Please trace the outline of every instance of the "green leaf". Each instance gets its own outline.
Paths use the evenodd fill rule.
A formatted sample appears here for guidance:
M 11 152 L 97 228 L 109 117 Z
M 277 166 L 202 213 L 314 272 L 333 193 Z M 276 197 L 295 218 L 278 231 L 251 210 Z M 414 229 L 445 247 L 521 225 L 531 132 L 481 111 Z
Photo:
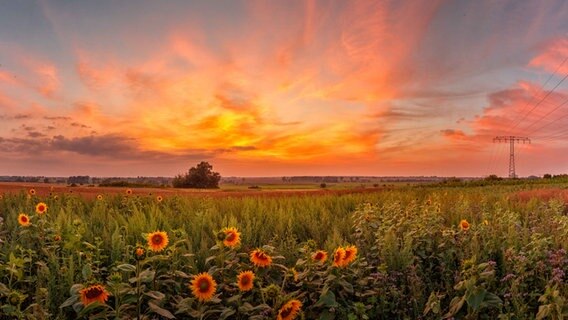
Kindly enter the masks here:
M 486 289 L 481 288 L 477 287 L 479 288 L 474 288 L 466 297 L 466 299 L 468 306 L 472 308 L 475 312 L 479 310 L 481 305 L 484 300 L 487 293 Z
M 315 305 L 317 307 L 334 307 L 338 306 L 337 302 L 336 301 L 335 294 L 331 291 L 325 288 L 322 292 L 318 301 Z
M 148 305 L 152 311 L 168 319 L 175 319 L 175 316 L 169 311 L 158 306 L 152 302 L 148 302 Z
M 154 299 L 159 300 L 165 299 L 164 298 L 165 296 L 166 295 L 161 292 L 157 291 L 151 291 L 144 294 Z
M 222 319 L 226 319 L 231 316 L 235 314 L 237 312 L 234 309 L 230 308 L 225 308 L 222 313 L 219 315 L 219 319 L 224 320 Z
M 122 264 L 117 266 L 118 269 L 125 272 L 136 272 L 136 267 L 134 265 L 128 264 Z
M 319 320 L 334 320 L 336 315 L 328 310 L 324 310 L 321 314 L 319 318 Z

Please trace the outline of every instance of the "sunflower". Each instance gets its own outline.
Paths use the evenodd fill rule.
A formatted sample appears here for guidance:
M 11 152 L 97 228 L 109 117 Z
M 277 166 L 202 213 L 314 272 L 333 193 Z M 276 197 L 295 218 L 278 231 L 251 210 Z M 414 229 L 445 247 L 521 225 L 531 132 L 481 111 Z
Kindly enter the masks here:
M 291 320 L 295 319 L 302 306 L 302 303 L 298 300 L 294 299 L 289 301 L 281 307 L 278 313 L 277 320 Z
M 46 213 L 48 209 L 48 207 L 45 203 L 41 202 L 37 204 L 35 210 L 37 214 L 42 215 Z
M 145 257 L 146 252 L 145 249 L 139 246 L 134 250 L 134 252 L 136 260 L 143 260 Z
M 97 200 L 102 201 L 103 200 L 103 196 L 100 194 L 98 195 L 97 196 Z
M 223 242 L 224 245 L 228 247 L 236 247 L 240 242 L 240 234 L 237 230 L 236 228 L 226 228 L 222 230 L 225 235 Z
M 263 251 L 260 249 L 254 249 L 250 254 L 250 259 L 253 264 L 258 267 L 265 267 L 270 266 L 272 262 L 272 258 Z
M 323 263 L 324 262 L 327 260 L 327 252 L 322 250 L 318 250 L 312 255 L 312 259 L 317 262 Z
M 345 250 L 341 247 L 339 247 L 335 250 L 333 258 L 333 266 L 341 266 L 343 265 L 343 261 L 346 254 Z
M 161 251 L 167 246 L 169 241 L 167 233 L 162 231 L 158 231 L 148 234 L 147 239 L 147 241 L 148 245 L 152 251 L 157 252 Z
M 237 277 L 237 283 L 240 291 L 250 291 L 253 287 L 253 283 L 255 276 L 255 274 L 251 271 L 242 271 Z
M 23 214 L 25 213 L 20 213 L 18 217 L 18 222 L 21 226 L 26 227 L 28 227 L 30 224 L 30 220 L 28 216 L 29 215 Z
M 29 195 L 36 195 L 36 190 L 32 188 L 30 189 L 29 190 Z
M 156 198 L 157 202 L 159 202 L 159 203 L 163 201 L 163 197 L 160 195 L 159 194 Z
M 104 304 L 108 299 L 109 294 L 102 285 L 93 285 L 83 289 L 79 291 L 82 304 L 86 306 L 93 302 L 97 301 Z
M 470 223 L 466 220 L 464 219 L 460 221 L 459 225 L 460 229 L 466 231 L 470 228 Z
M 194 296 L 199 300 L 203 302 L 211 300 L 216 290 L 217 285 L 215 281 L 209 273 L 205 272 L 194 276 L 194 279 L 190 282 L 190 287 Z
M 345 248 L 345 256 L 344 256 L 342 261 L 342 265 L 347 265 L 356 259 L 357 251 L 358 251 L 357 247 L 353 246 L 349 246 Z
M 133 192 L 132 189 L 128 188 L 130 189 L 126 189 L 126 194 L 128 195 L 132 195 Z

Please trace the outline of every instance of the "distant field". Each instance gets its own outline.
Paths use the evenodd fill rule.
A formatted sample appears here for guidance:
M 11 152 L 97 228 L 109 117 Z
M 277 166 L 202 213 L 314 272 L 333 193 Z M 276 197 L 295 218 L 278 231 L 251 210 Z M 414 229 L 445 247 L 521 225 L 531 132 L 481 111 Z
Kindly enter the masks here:
M 71 187 L 67 185 L 57 184 L 33 183 L 0 183 L 0 194 L 5 193 L 16 194 L 22 192 L 27 193 L 32 187 L 36 191 L 38 196 L 45 196 L 61 194 L 75 194 L 90 199 L 96 198 L 99 195 L 124 195 L 127 189 L 132 190 L 133 195 L 146 196 L 155 196 L 160 195 L 164 197 L 168 197 L 176 195 L 185 196 L 195 196 L 206 195 L 214 197 L 256 195 L 266 196 L 297 195 L 316 195 L 377 192 L 386 188 L 382 187 L 361 187 L 361 184 L 338 184 L 323 188 L 315 184 L 273 184 L 255 185 L 260 188 L 249 188 L 249 185 L 237 185 L 229 184 L 221 185 L 219 189 L 191 189 L 163 188 L 140 188 L 84 186 Z

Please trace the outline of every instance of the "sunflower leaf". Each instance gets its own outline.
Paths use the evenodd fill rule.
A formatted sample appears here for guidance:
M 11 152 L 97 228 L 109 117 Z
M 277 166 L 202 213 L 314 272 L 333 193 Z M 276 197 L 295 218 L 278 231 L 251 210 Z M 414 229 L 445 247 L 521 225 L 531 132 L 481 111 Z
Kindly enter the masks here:
M 176 317 L 169 311 L 160 307 L 151 301 L 147 303 L 149 304 L 148 305 L 152 311 L 168 319 L 175 319 Z

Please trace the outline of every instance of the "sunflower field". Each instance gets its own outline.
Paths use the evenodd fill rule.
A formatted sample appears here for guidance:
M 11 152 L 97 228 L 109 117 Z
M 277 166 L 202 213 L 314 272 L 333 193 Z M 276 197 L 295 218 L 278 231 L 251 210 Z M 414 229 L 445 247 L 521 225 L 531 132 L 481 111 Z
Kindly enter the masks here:
M 272 197 L 253 196 L 218 198 L 203 196 L 150 196 L 127 190 L 122 195 L 102 194 L 91 201 L 69 193 L 40 197 L 32 190 L 0 195 L 0 319 L 397 319 L 568 319 L 568 209 L 560 197 L 518 197 L 519 192 L 535 186 L 511 186 L 459 187 L 407 187 L 360 194 Z

